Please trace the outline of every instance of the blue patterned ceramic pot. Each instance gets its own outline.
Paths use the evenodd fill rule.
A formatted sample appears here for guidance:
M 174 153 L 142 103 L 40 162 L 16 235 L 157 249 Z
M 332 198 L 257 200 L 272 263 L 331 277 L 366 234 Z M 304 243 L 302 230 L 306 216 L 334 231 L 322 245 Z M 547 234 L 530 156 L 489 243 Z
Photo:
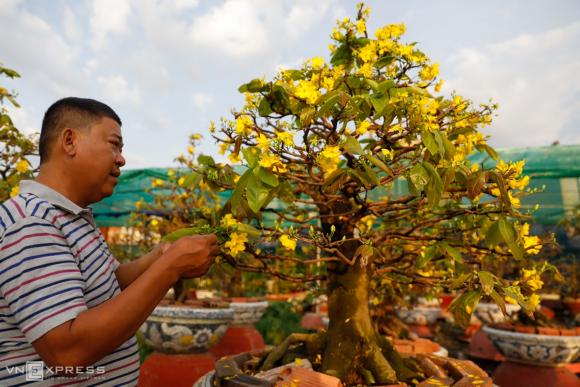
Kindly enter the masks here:
M 140 328 L 146 343 L 158 352 L 170 354 L 182 354 L 206 352 L 222 338 L 234 317 L 234 308 L 195 308 L 184 306 L 157 306 L 150 316 Z
M 260 320 L 265 311 L 268 306 L 268 301 L 261 301 L 259 302 L 231 302 L 229 307 L 235 310 L 233 324 L 238 325 L 251 325 L 255 323 Z
M 573 362 L 578 358 L 580 347 L 580 336 L 555 336 L 516 332 L 507 331 L 484 326 L 483 331 L 488 337 L 499 351 L 509 360 L 529 364 L 547 366 L 557 366 Z

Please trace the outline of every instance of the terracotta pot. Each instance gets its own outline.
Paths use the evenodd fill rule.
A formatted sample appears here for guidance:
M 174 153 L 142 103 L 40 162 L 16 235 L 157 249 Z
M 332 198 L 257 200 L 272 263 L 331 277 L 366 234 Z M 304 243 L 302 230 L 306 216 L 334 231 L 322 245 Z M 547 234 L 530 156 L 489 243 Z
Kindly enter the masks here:
M 186 355 L 171 355 L 154 352 L 145 361 L 140 368 L 138 387 L 191 387 L 201 376 L 214 369 L 216 358 L 209 353 L 194 354 Z
M 504 361 L 505 358 L 495 347 L 484 332 L 480 328 L 472 335 L 467 353 L 469 357 L 480 359 L 488 360 L 498 362 Z
M 437 306 L 417 306 L 412 309 L 401 309 L 396 312 L 397 316 L 407 325 L 409 329 L 420 337 L 427 338 L 433 337 L 434 335 L 429 325 L 434 324 L 441 315 L 441 308 Z
M 509 360 L 522 363 L 545 366 L 558 366 L 572 362 L 577 358 L 580 351 L 580 336 L 553 336 L 507 331 L 484 326 L 483 330 L 499 351 Z
M 443 311 L 446 311 L 449 306 L 453 300 L 456 296 L 457 295 L 451 294 L 447 294 L 445 293 L 440 295 L 440 306 Z
M 506 361 L 499 365 L 492 375 L 493 380 L 496 385 L 503 387 L 546 387 L 550 386 L 559 387 L 578 387 L 579 383 L 575 374 L 565 367 L 542 367 L 519 363 L 510 361 Z
M 147 345 L 151 346 L 154 350 L 162 353 L 175 354 L 200 353 L 207 351 L 222 338 L 234 316 L 234 309 L 228 308 L 194 308 L 179 306 L 157 306 L 150 316 L 140 328 Z
M 210 350 L 216 359 L 218 359 L 224 356 L 236 355 L 240 353 L 265 349 L 265 344 L 262 336 L 260 333 L 255 327 L 247 325 L 233 325 L 228 328 L 222 340 L 221 340 L 214 346 Z
M 575 316 L 579 314 L 580 312 L 580 298 L 572 299 L 573 298 L 568 298 L 563 300 L 563 302 L 567 309 Z

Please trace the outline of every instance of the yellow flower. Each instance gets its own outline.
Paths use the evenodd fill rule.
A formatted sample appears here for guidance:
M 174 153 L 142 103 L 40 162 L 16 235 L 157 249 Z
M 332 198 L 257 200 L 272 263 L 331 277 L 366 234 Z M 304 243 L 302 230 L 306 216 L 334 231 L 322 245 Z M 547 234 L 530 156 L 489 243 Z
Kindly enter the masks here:
M 439 73 L 439 64 L 437 63 L 433 63 L 435 64 L 425 66 L 419 73 L 420 78 L 425 81 L 428 81 L 434 79 Z
M 225 227 L 229 227 L 236 226 L 239 222 L 231 215 L 233 214 L 226 214 L 221 220 L 221 225 Z
M 235 164 L 240 162 L 241 161 L 241 157 L 240 157 L 239 153 L 230 153 L 232 154 L 228 155 L 228 159 L 229 159 L 231 163 Z
M 317 70 L 323 67 L 324 65 L 324 59 L 321 57 L 315 57 L 311 59 L 312 67 Z
M 29 163 L 25 160 L 20 160 L 16 165 L 15 167 L 18 173 L 24 173 L 28 171 L 29 169 Z
M 367 215 L 359 220 L 356 225 L 357 228 L 363 233 L 371 230 L 373 226 L 374 221 L 377 217 L 373 215 Z
M 171 169 L 168 170 L 168 175 L 169 177 L 173 177 L 175 174 L 175 170 Z
M 327 146 L 319 155 L 317 158 L 317 162 L 321 168 L 324 172 L 325 176 L 329 175 L 338 168 L 338 164 L 340 160 L 340 156 L 341 154 L 340 150 L 338 146 Z
M 292 239 L 287 235 L 282 235 L 279 239 L 280 242 L 285 249 L 293 251 L 297 248 L 296 247 L 297 244 L 296 240 Z
M 154 179 L 152 182 L 152 187 L 154 188 L 162 186 L 164 182 L 162 181 L 164 180 L 158 179 Z
M 277 132 L 276 135 L 279 140 L 283 142 L 286 146 L 290 147 L 294 145 L 294 139 L 293 141 L 294 135 L 292 132 Z
M 260 159 L 259 164 L 261 166 L 265 168 L 270 168 L 275 164 L 281 163 L 281 162 L 280 158 L 276 155 L 269 153 L 264 153 Z
M 504 298 L 507 303 L 510 304 L 516 305 L 518 304 L 516 300 L 513 298 L 509 296 L 505 296 Z
M 528 299 L 528 305 L 531 310 L 533 310 L 537 309 L 537 308 L 540 303 L 540 296 L 536 294 L 532 294 Z
M 319 96 L 319 92 L 315 85 L 311 81 L 301 80 L 296 88 L 295 95 L 300 98 L 304 99 L 308 104 L 313 104 L 317 101 Z
M 234 232 L 230 234 L 230 240 L 226 242 L 224 246 L 229 250 L 229 254 L 235 257 L 241 252 L 245 251 L 246 246 L 244 245 L 247 241 L 247 234 Z
M 241 115 L 243 116 L 240 116 L 236 119 L 235 132 L 243 136 L 247 136 L 251 134 L 253 126 L 253 124 L 252 120 L 249 116 L 245 115 Z
M 189 146 L 188 148 L 188 152 L 189 154 L 193 154 L 195 150 L 196 149 L 192 146 Z
M 153 219 L 154 220 L 151 220 L 150 224 L 152 224 L 150 225 L 154 227 L 158 226 L 159 222 L 157 219 Z
M 359 67 L 358 72 L 361 75 L 366 76 L 364 77 L 371 78 L 372 76 L 372 71 L 373 67 L 372 67 L 371 63 L 366 63 Z
M 10 197 L 13 197 L 19 194 L 19 188 L 18 186 L 14 186 L 11 190 L 10 193 Z
M 380 40 L 387 40 L 397 38 L 405 33 L 406 27 L 404 23 L 400 24 L 391 24 L 377 30 L 375 33 L 376 38 Z
M 363 34 L 366 30 L 366 24 L 364 20 L 365 19 L 359 19 L 356 25 L 357 32 L 360 34 Z
M 185 182 L 185 178 L 184 177 L 180 177 L 178 180 L 178 184 L 179 186 L 183 186 L 184 182 Z
M 358 51 L 358 55 L 361 60 L 365 63 L 370 62 L 377 58 L 377 45 L 375 41 L 371 41 L 363 47 Z
M 391 160 L 393 160 L 394 156 L 394 152 L 393 150 L 385 149 L 381 149 L 382 154 L 387 158 Z
M 328 91 L 330 91 L 333 89 L 335 80 L 331 77 L 323 77 L 321 80 L 322 87 Z
M 229 148 L 230 144 L 224 142 L 219 144 L 219 149 L 218 151 L 220 155 L 224 155 Z
M 435 88 L 434 88 L 436 92 L 440 92 L 442 87 L 444 83 L 444 81 L 443 80 L 439 80 L 439 81 L 435 86 Z
M 356 129 L 356 133 L 357 135 L 361 135 L 365 134 L 370 126 L 371 125 L 369 121 L 362 121 L 358 126 Z
M 268 149 L 270 146 L 270 140 L 265 135 L 261 134 L 259 134 L 257 138 L 258 147 L 263 150 L 268 150 Z

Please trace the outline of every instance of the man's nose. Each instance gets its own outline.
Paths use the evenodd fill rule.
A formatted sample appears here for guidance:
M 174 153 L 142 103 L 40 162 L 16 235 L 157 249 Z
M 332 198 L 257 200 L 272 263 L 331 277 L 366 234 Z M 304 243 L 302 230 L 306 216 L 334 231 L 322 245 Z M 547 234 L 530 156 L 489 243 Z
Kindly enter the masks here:
M 121 167 L 125 165 L 126 164 L 126 160 L 122 154 L 120 153 L 119 153 L 116 160 L 116 164 L 117 164 Z

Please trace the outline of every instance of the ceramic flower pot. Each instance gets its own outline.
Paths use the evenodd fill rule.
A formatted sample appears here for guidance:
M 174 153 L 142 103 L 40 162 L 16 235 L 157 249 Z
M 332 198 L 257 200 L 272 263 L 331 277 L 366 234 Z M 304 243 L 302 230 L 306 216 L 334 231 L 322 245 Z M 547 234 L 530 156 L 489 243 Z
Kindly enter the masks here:
M 404 322 L 408 324 L 421 325 L 426 325 L 434 323 L 440 316 L 441 312 L 441 308 L 437 306 L 417 306 L 412 309 L 401 309 L 396 312 L 398 317 Z
M 234 318 L 232 324 L 235 325 L 251 325 L 255 323 L 260 320 L 265 311 L 268 306 L 268 301 L 257 301 L 255 302 L 230 302 L 230 308 L 234 309 Z
M 222 338 L 234 317 L 235 310 L 231 308 L 194 308 L 183 306 L 157 306 L 150 316 L 140 328 L 146 343 L 156 351 L 169 354 L 185 354 L 206 352 Z
M 580 352 L 580 336 L 556 336 L 531 333 L 514 332 L 488 327 L 482 327 L 485 333 L 501 353 L 509 360 L 527 364 L 547 366 L 557 366 L 572 362 L 577 359 Z
M 508 316 L 505 316 L 499 306 L 493 303 L 479 303 L 475 311 L 475 316 L 485 324 L 490 325 L 495 323 L 499 323 L 508 321 L 522 308 L 518 305 L 510 304 L 505 305 Z

